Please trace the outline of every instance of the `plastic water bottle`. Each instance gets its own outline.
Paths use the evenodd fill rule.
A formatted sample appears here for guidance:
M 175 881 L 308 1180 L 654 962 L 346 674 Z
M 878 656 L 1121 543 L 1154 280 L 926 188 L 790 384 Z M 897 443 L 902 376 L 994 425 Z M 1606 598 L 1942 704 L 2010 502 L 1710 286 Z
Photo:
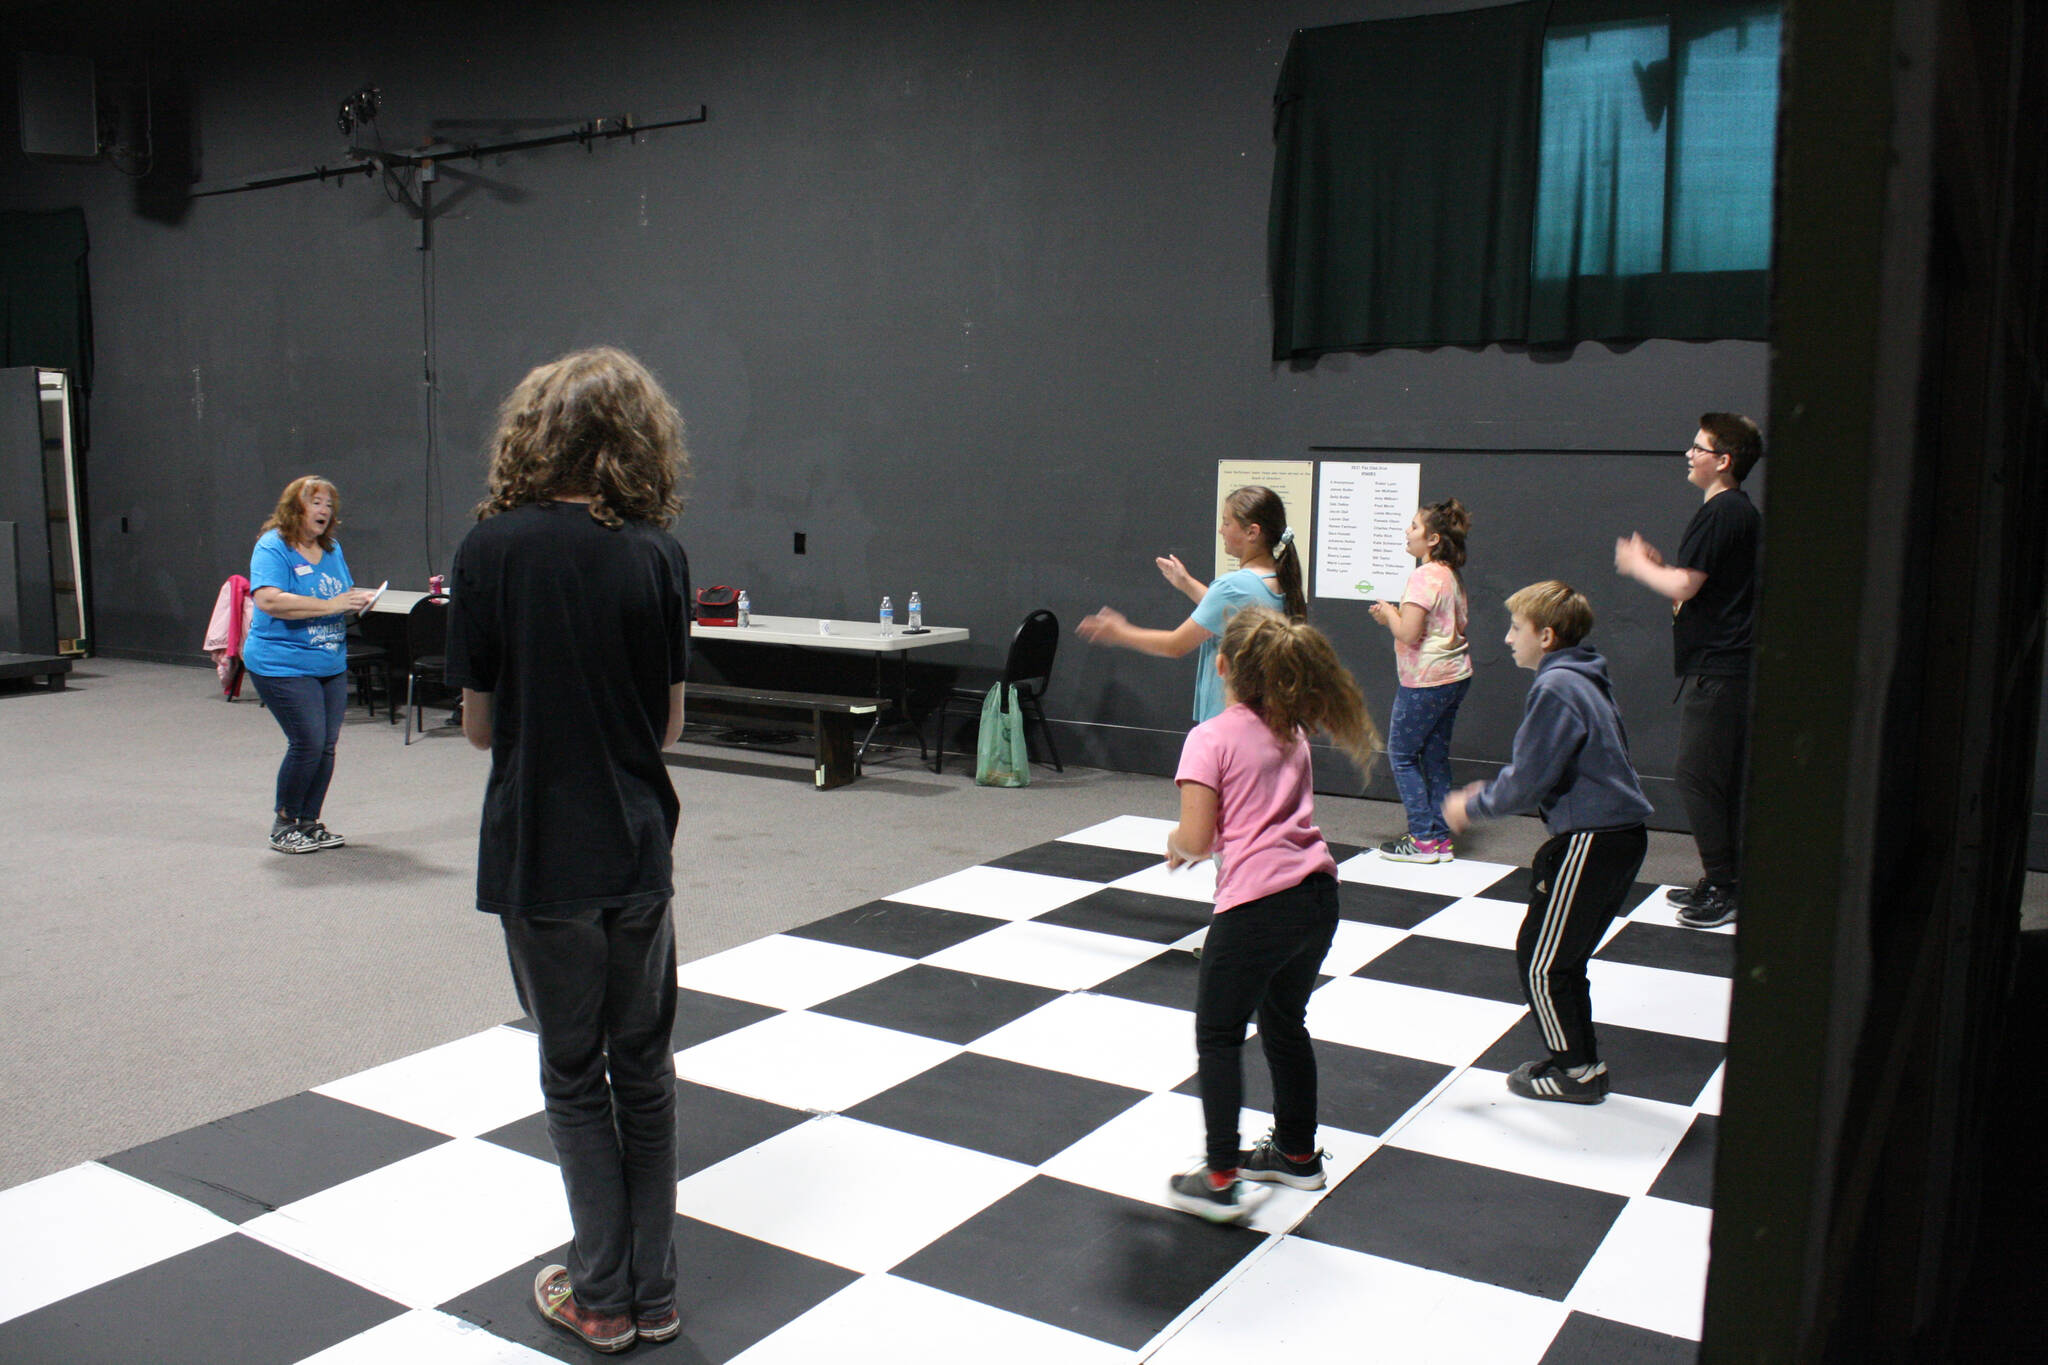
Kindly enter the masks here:
M 894 632 L 894 611 L 891 599 L 887 594 L 883 596 L 879 610 L 880 635 L 885 638 L 893 636 Z
M 920 594 L 914 590 L 907 603 L 907 625 L 912 630 L 922 630 L 922 608 Z
M 751 613 L 750 599 L 747 592 L 743 588 L 739 594 L 737 602 L 737 626 L 744 629 L 750 625 Z

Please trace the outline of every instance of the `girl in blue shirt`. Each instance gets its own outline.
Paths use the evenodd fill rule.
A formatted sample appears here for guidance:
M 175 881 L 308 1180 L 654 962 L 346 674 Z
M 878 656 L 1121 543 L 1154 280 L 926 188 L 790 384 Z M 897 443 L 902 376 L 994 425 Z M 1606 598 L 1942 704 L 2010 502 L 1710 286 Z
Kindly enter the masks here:
M 1196 725 L 1219 715 L 1227 704 L 1215 665 L 1216 645 L 1230 619 L 1247 605 L 1283 612 L 1291 621 L 1305 621 L 1306 605 L 1301 569 L 1281 497 L 1267 487 L 1246 485 L 1231 492 L 1224 500 L 1218 529 L 1226 552 L 1238 560 L 1240 567 L 1206 585 L 1192 576 L 1178 558 L 1172 554 L 1154 560 L 1165 581 L 1195 602 L 1195 609 L 1181 625 L 1171 630 L 1134 627 L 1120 612 L 1106 606 L 1081 621 L 1076 632 L 1089 642 L 1119 646 L 1174 659 L 1199 650 L 1193 716 Z
M 253 551 L 249 576 L 255 610 L 241 656 L 257 691 L 287 737 L 287 751 L 278 773 L 270 847 L 285 853 L 306 853 L 343 844 L 345 838 L 326 829 L 320 818 L 346 704 L 346 613 L 364 611 L 374 594 L 356 588 L 334 532 L 338 525 L 338 493 L 332 483 L 309 474 L 287 484 Z

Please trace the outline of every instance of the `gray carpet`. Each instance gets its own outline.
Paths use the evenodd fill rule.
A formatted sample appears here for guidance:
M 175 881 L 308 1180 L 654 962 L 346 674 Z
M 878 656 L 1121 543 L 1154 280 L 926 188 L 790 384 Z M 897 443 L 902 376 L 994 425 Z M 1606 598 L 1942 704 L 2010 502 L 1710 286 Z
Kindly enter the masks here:
M 209 671 L 99 658 L 84 663 L 65 692 L 0 691 L 0 928 L 10 949 L 0 960 L 0 1097 L 12 1121 L 0 1158 L 0 1189 L 482 1030 L 517 1015 L 496 923 L 470 906 L 477 807 L 488 760 L 444 727 L 406 749 L 398 729 L 353 708 L 324 816 L 349 847 L 296 858 L 264 846 L 281 733 L 251 695 L 224 705 Z M 914 750 L 882 752 L 855 785 L 825 794 L 812 789 L 807 759 L 684 742 L 670 762 L 685 814 L 677 855 L 678 953 L 688 961 L 1124 813 L 1170 817 L 1178 806 L 1169 780 L 1089 770 L 1039 771 L 1027 790 L 977 789 L 959 763 L 941 778 L 919 764 Z M 1331 840 L 1373 844 L 1404 828 L 1398 805 L 1323 796 L 1318 817 Z M 1476 831 L 1460 849 L 1475 858 L 1525 865 L 1543 835 L 1534 820 L 1511 820 Z M 1654 834 L 1643 880 L 1686 883 L 1698 874 L 1689 839 Z

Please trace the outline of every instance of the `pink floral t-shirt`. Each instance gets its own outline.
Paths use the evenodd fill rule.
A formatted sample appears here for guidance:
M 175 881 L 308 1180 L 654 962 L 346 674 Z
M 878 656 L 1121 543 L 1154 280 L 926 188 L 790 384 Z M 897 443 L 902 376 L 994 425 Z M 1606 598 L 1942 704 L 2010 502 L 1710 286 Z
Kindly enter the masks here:
M 1217 841 L 1219 860 L 1214 907 L 1218 913 L 1294 886 L 1315 872 L 1335 872 L 1335 861 L 1313 819 L 1312 778 L 1308 743 L 1300 733 L 1284 746 L 1258 716 L 1242 703 L 1232 703 L 1219 715 L 1195 727 L 1187 736 L 1175 781 L 1196 782 L 1218 792 Z
M 1467 600 L 1455 572 L 1448 566 L 1433 560 L 1425 562 L 1409 575 L 1402 602 L 1420 604 L 1427 613 L 1423 637 L 1414 646 L 1395 641 L 1395 652 L 1400 685 L 1411 688 L 1435 687 L 1457 682 L 1473 675 L 1467 638 Z

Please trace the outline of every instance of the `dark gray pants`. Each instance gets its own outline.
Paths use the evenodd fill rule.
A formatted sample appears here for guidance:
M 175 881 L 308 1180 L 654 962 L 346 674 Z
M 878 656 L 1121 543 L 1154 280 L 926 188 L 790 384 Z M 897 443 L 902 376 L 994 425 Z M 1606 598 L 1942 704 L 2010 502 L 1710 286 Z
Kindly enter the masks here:
M 1707 880 L 1733 890 L 1739 883 L 1742 794 L 1746 762 L 1750 686 L 1746 677 L 1707 677 L 1688 675 L 1681 684 L 1678 756 L 1674 772 Z
M 592 1312 L 662 1313 L 674 1304 L 676 1261 L 673 1240 L 676 1193 L 675 1073 L 671 1035 L 677 998 L 672 919 L 667 901 L 643 908 L 502 915 L 511 968 L 521 1005 L 538 1025 L 542 1088 L 549 1129 L 565 1186 L 574 1233 L 567 1266 L 577 1302 Z

